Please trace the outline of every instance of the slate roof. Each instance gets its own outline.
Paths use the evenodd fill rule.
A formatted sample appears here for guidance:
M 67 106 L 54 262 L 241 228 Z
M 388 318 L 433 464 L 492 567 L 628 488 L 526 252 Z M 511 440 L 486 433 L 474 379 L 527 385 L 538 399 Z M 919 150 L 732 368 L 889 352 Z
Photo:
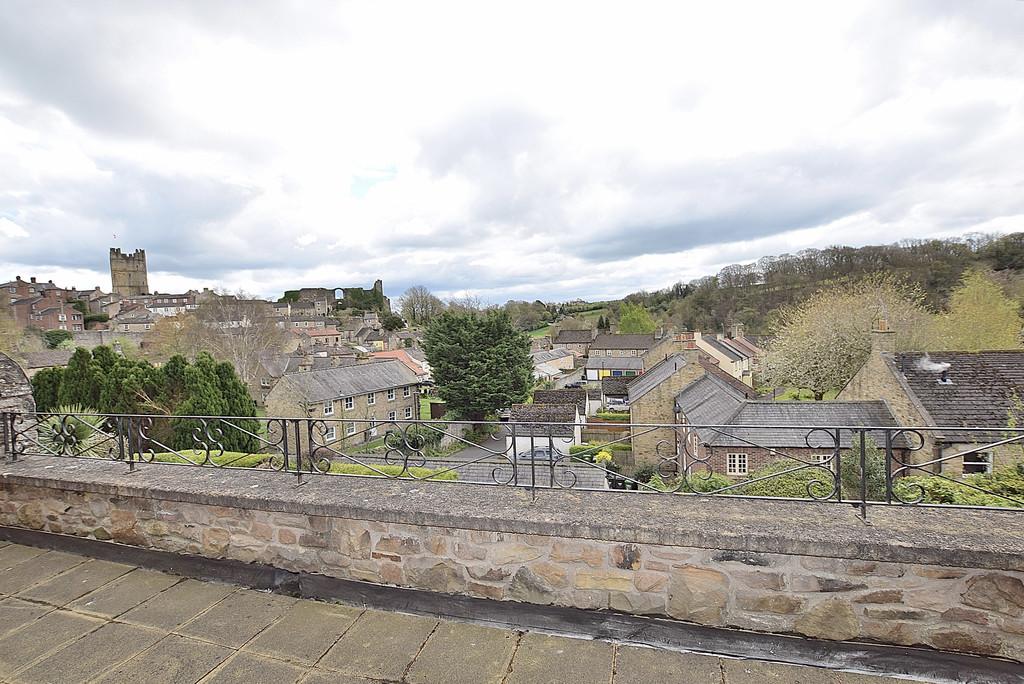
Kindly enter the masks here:
M 682 353 L 677 352 L 669 355 L 664 359 L 656 364 L 643 374 L 629 381 L 627 388 L 628 399 L 631 404 L 641 398 L 659 385 L 688 363 Z
M 581 388 L 564 388 L 560 389 L 536 390 L 533 395 L 533 401 L 535 405 L 576 405 L 581 414 L 586 414 L 586 408 L 587 394 L 585 389 Z
M 597 336 L 591 345 L 591 349 L 603 349 L 626 350 L 632 349 L 649 350 L 655 343 L 655 338 L 654 334 L 619 334 L 605 333 Z
M 764 448 L 808 448 L 825 449 L 832 448 L 831 439 L 823 432 L 811 432 L 810 427 L 867 426 L 899 427 L 884 401 L 788 401 L 742 400 L 737 392 L 724 389 L 725 385 L 711 376 L 705 376 L 699 381 L 704 385 L 685 397 L 693 384 L 676 397 L 690 424 L 744 425 L 753 427 L 734 427 L 724 431 L 696 429 L 701 440 L 715 447 Z M 843 429 L 840 433 L 840 448 L 851 448 L 857 435 L 852 431 Z M 868 431 L 869 437 L 878 445 L 884 444 L 884 431 Z M 893 445 L 904 449 L 907 445 L 906 437 L 898 437 Z
M 738 361 L 743 359 L 743 356 L 726 344 L 712 336 L 701 337 L 701 342 L 703 342 L 723 355 L 727 358 L 733 361 Z
M 67 366 L 67 365 L 74 351 L 71 350 L 54 349 L 56 350 L 46 350 L 35 352 L 29 352 L 24 355 L 26 368 L 31 369 L 57 367 Z
M 533 425 L 517 426 L 514 431 L 517 437 L 524 436 L 547 437 L 547 436 L 568 438 L 573 437 L 577 412 L 576 406 L 572 404 L 516 404 L 511 407 L 511 421 L 518 423 L 561 423 L 557 425 Z
M 715 361 L 702 355 L 700 358 L 700 362 L 703 368 L 709 373 L 715 376 L 735 389 L 747 398 L 757 398 L 757 393 L 750 387 L 729 373 L 721 369 Z
M 601 380 L 601 393 L 605 396 L 627 396 L 627 378 L 619 377 L 606 377 Z
M 643 371 L 643 359 L 640 357 L 596 357 L 590 356 L 587 361 L 586 366 L 587 369 L 626 370 L 634 370 L 638 372 Z
M 593 340 L 593 334 L 590 329 L 580 330 L 562 329 L 551 343 L 556 344 L 590 344 Z
M 532 353 L 531 357 L 535 365 L 538 364 L 547 363 L 562 358 L 574 356 L 573 353 L 566 349 L 552 349 L 550 350 L 545 350 Z
M 726 425 L 742 405 L 745 399 L 744 394 L 719 376 L 712 373 L 708 373 L 685 387 L 676 397 L 675 405 L 688 423 L 702 425 Z M 705 437 L 709 437 L 714 434 L 710 433 Z
M 998 351 L 960 352 L 955 351 L 931 352 L 928 356 L 931 362 L 951 364 L 945 373 L 948 383 L 941 383 L 942 373 L 928 370 L 921 365 L 925 358 L 925 353 L 909 352 L 888 355 L 887 361 L 899 378 L 904 381 L 935 426 L 1006 428 L 1010 411 L 1014 404 L 1014 396 L 1024 402 L 1024 349 Z M 948 441 L 970 441 L 993 437 L 990 432 L 983 435 L 952 430 L 941 433 Z
M 385 389 L 417 384 L 418 380 L 414 373 L 400 361 L 394 360 L 365 363 L 305 372 L 289 373 L 283 376 L 275 389 L 282 388 L 293 391 L 309 402 L 316 402 L 385 390 Z M 326 357 L 313 357 L 321 358 L 330 363 Z

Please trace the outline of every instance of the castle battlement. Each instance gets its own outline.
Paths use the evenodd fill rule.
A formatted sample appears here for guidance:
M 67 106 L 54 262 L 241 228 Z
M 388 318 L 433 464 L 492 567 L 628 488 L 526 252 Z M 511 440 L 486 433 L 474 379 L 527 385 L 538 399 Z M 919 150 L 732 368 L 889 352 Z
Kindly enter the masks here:
M 110 266 L 112 291 L 123 296 L 137 296 L 149 293 L 145 249 L 138 249 L 131 253 L 123 253 L 120 248 L 110 248 Z

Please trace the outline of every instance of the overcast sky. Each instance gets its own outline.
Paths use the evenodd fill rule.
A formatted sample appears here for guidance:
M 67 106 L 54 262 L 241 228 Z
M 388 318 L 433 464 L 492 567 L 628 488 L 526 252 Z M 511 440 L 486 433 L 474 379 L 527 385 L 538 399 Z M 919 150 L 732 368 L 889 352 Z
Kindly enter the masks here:
M 1 0 L 0 5 L 0 278 L 36 275 L 70 286 L 109 288 L 108 247 L 147 249 L 151 288 L 223 287 L 274 296 L 294 287 L 367 285 L 380 276 L 390 296 L 422 283 L 444 297 L 469 291 L 487 301 L 616 297 L 715 272 L 724 265 L 810 247 L 1024 229 L 1024 2 L 1000 1 L 678 3 L 448 2 L 70 2 Z

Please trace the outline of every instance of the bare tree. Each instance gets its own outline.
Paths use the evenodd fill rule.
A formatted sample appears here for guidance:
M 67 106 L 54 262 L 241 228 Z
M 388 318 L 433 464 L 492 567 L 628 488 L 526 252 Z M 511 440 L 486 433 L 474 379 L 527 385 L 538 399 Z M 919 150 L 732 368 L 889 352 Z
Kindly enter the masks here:
M 261 357 L 269 353 L 282 351 L 288 333 L 276 325 L 273 310 L 269 302 L 253 298 L 242 292 L 232 295 L 220 295 L 212 296 L 197 308 L 195 315 L 202 324 L 199 332 L 203 348 L 219 359 L 232 363 L 240 379 L 250 386 L 258 377 Z
M 402 317 L 410 324 L 419 325 L 425 324 L 445 310 L 445 304 L 422 285 L 408 288 L 399 300 Z

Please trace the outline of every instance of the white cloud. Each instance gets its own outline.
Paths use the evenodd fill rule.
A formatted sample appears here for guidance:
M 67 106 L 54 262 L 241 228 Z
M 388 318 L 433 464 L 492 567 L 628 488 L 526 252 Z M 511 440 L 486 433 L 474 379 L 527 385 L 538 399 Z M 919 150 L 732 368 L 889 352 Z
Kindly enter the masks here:
M 105 282 L 106 247 L 147 248 L 154 287 L 220 286 L 271 295 L 300 285 L 366 285 L 381 276 L 390 295 L 420 281 L 444 295 L 472 291 L 487 299 L 609 297 L 703 275 L 729 263 L 843 241 L 854 244 L 982 230 L 1021 230 L 1024 132 L 1024 3 L 824 3 L 808 1 L 777 3 L 480 3 L 315 3 L 302 13 L 274 3 L 79 6 L 10 2 L 0 8 L 0 205 L 4 268 Z

